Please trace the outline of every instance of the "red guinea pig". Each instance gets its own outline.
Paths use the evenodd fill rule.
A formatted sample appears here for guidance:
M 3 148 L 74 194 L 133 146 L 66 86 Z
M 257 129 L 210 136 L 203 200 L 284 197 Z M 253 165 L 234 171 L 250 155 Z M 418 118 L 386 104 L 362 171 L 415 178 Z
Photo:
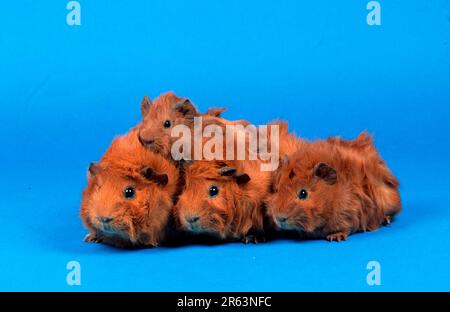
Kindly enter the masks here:
M 249 124 L 245 121 L 229 121 L 220 117 L 220 114 L 226 109 L 222 108 L 210 108 L 206 114 L 200 114 L 189 99 L 179 97 L 173 93 L 169 92 L 161 95 L 152 103 L 150 99 L 146 96 L 141 103 L 141 111 L 143 120 L 139 130 L 139 139 L 142 145 L 152 151 L 163 155 L 170 158 L 172 145 L 179 137 L 172 137 L 171 133 L 174 126 L 181 125 L 187 125 L 192 131 L 194 122 L 194 117 L 202 117 L 203 121 L 203 127 L 216 123 L 222 126 L 225 124 Z
M 174 210 L 176 223 L 181 230 L 195 234 L 207 234 L 223 240 L 241 240 L 247 243 L 250 239 L 256 243 L 264 231 L 263 222 L 264 213 L 262 204 L 269 190 L 270 172 L 260 170 L 260 161 L 195 161 L 185 169 L 186 183 Z
M 236 158 L 238 139 L 241 133 L 245 138 L 245 160 L 212 160 L 195 161 L 190 165 L 185 166 L 185 184 L 175 209 L 175 220 L 181 230 L 196 234 L 209 234 L 224 240 L 237 240 L 241 239 L 245 242 L 263 239 L 265 224 L 264 201 L 269 193 L 273 171 L 262 171 L 262 164 L 268 164 L 270 160 L 249 160 L 249 155 L 251 148 L 249 142 L 249 136 L 245 129 L 235 131 L 233 142 L 234 157 Z M 271 126 L 278 126 L 279 141 L 277 141 L 279 153 L 278 157 L 292 153 L 300 147 L 302 141 L 288 131 L 288 123 L 281 121 L 269 123 L 268 132 L 267 149 L 272 149 L 271 142 L 272 130 Z M 225 158 L 226 151 L 231 145 L 224 144 L 222 157 Z
M 355 141 L 346 141 L 339 138 L 331 138 L 325 141 L 307 142 L 303 141 L 300 148 L 284 160 L 275 176 L 273 184 L 273 194 L 269 195 L 267 201 L 267 213 L 279 229 L 297 231 L 309 238 L 325 238 L 330 241 L 339 241 L 347 239 L 348 235 L 355 232 L 370 231 L 377 229 L 382 224 L 390 223 L 392 217 L 401 211 L 401 203 L 398 189 L 399 183 L 379 155 L 373 144 L 372 138 L 363 132 Z
M 158 246 L 166 237 L 178 181 L 178 170 L 172 163 L 160 155 L 154 154 L 143 147 L 138 140 L 138 128 L 133 128 L 129 133 L 114 140 L 98 164 L 91 164 L 88 171 L 88 184 L 83 193 L 80 213 L 85 227 L 90 231 L 84 241 L 91 242 L 102 242 L 122 247 L 143 245 L 148 246 Z

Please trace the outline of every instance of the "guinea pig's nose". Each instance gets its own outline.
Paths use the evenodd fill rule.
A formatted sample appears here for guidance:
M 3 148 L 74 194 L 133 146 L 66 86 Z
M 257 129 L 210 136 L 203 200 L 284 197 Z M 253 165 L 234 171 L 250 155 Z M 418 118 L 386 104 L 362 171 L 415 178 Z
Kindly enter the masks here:
M 197 216 L 190 216 L 192 217 L 187 217 L 186 220 L 187 222 L 193 224 L 191 223 L 196 223 L 199 219 L 199 217 Z
M 110 223 L 113 219 L 114 218 L 108 217 L 97 217 L 97 218 L 101 223 L 105 224 Z
M 155 141 L 155 140 L 151 138 L 150 139 L 146 139 L 142 138 L 139 134 L 138 140 L 139 138 L 140 143 L 144 146 L 148 145 L 152 145 Z

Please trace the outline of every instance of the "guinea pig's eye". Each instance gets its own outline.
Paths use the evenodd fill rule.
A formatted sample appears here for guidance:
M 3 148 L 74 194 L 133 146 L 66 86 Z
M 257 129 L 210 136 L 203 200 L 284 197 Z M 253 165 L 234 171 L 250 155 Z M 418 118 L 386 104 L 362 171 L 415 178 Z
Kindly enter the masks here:
M 298 194 L 298 198 L 301 200 L 305 200 L 308 196 L 308 193 L 305 189 L 301 189 Z
M 217 186 L 213 185 L 214 186 L 210 186 L 209 191 L 209 195 L 210 197 L 214 197 L 218 195 L 219 191 L 219 188 Z
M 127 199 L 131 199 L 135 197 L 135 194 L 136 192 L 134 187 L 126 187 L 123 192 L 124 197 Z
M 170 128 L 171 124 L 170 120 L 166 120 L 164 123 L 164 128 Z

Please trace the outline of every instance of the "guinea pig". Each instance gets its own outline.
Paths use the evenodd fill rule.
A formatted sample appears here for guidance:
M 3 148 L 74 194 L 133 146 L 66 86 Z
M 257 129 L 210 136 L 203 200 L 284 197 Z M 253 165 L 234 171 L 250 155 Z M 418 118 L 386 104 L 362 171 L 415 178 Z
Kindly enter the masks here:
M 400 200 L 400 196 L 398 191 L 399 183 L 397 179 L 392 173 L 374 145 L 372 137 L 364 131 L 354 140 L 345 140 L 340 137 L 333 137 L 326 139 L 330 143 L 344 147 L 341 152 L 348 155 L 348 157 L 356 157 L 363 158 L 371 169 L 367 173 L 367 178 L 374 183 L 367 183 L 367 191 L 376 203 L 378 207 L 381 207 L 385 212 L 385 217 L 384 224 L 387 225 L 391 223 L 392 216 L 398 213 L 401 208 Z M 377 182 L 383 181 L 383 183 L 379 183 Z
M 259 161 L 207 161 L 203 160 L 194 162 L 185 168 L 185 186 L 174 209 L 175 222 L 180 230 L 195 234 L 205 234 L 223 240 L 241 240 L 245 243 L 251 240 L 256 243 L 262 236 L 264 228 L 264 222 L 263 201 L 269 190 L 270 172 L 261 171 Z
M 273 191 L 267 198 L 267 213 L 280 230 L 291 230 L 299 232 L 308 238 L 325 238 L 330 241 L 337 241 L 346 240 L 350 233 L 375 230 L 384 223 L 389 223 L 392 217 L 401 210 L 401 203 L 398 189 L 399 184 L 378 154 L 369 135 L 363 133 L 355 141 L 345 141 L 338 138 L 333 138 L 326 141 L 303 142 L 302 147 L 284 160 L 274 178 Z
M 173 207 L 174 195 L 177 189 L 179 171 L 169 160 L 146 149 L 139 143 L 137 135 L 138 131 L 135 127 L 129 133 L 114 140 L 98 164 L 90 164 L 88 172 L 88 184 L 83 192 L 80 214 L 85 227 L 90 231 L 84 240 L 88 242 L 102 242 L 120 247 L 145 246 L 156 246 L 165 240 Z
M 223 123 L 232 124 L 236 123 L 243 124 L 249 124 L 245 121 L 227 121 L 219 116 L 226 109 L 222 108 L 210 108 L 206 114 L 200 114 L 189 99 L 178 97 L 174 93 L 170 92 L 161 95 L 152 103 L 150 99 L 146 96 L 141 103 L 141 111 L 143 120 L 139 130 L 139 139 L 142 145 L 154 152 L 159 153 L 167 157 L 170 155 L 173 142 L 178 139 L 171 136 L 171 132 L 173 127 L 181 124 L 193 129 L 194 117 L 203 117 L 204 123 L 204 127 L 208 124 L 212 124 L 216 122 L 222 125 Z

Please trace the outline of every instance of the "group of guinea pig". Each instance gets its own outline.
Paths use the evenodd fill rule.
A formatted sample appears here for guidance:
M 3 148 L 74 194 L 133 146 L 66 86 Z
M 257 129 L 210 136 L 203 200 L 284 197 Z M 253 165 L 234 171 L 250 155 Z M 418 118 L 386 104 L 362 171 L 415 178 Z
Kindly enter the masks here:
M 221 118 L 222 108 L 213 108 L 201 114 L 188 99 L 177 96 L 173 93 L 165 93 L 152 102 L 147 96 L 141 102 L 142 121 L 125 135 L 115 138 L 99 162 L 90 164 L 87 175 L 88 183 L 82 194 L 81 217 L 89 232 L 84 240 L 88 242 L 101 242 L 121 247 L 170 245 L 175 240 L 205 236 L 218 242 L 229 241 L 256 242 L 274 238 L 285 233 L 293 233 L 300 239 L 326 239 L 330 241 L 346 240 L 349 234 L 358 232 L 371 231 L 388 224 L 401 209 L 398 180 L 390 171 L 374 146 L 371 136 L 364 132 L 352 141 L 336 137 L 311 142 L 290 133 L 286 122 L 276 120 L 273 124 L 279 125 L 279 167 L 273 171 L 260 171 L 259 160 L 213 160 L 175 161 L 171 155 L 171 147 L 174 142 L 170 130 L 177 125 L 193 126 L 194 117 L 202 117 L 205 125 L 250 124 L 244 120 L 232 121 Z

